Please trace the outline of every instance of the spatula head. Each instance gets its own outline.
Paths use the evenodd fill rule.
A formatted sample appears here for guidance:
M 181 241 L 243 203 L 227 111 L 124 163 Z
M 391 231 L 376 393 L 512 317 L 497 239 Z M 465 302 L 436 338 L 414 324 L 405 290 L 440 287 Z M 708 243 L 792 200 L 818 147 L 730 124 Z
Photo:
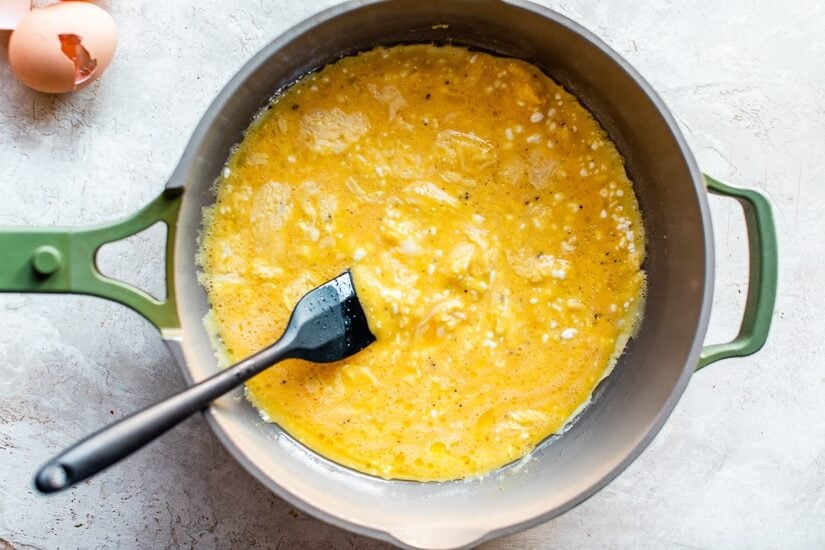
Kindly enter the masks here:
M 376 339 L 370 330 L 364 310 L 358 299 L 351 274 L 347 271 L 334 279 L 312 290 L 299 300 L 295 308 L 284 336 L 292 341 L 293 356 L 319 363 L 338 361 L 354 354 L 368 346 Z

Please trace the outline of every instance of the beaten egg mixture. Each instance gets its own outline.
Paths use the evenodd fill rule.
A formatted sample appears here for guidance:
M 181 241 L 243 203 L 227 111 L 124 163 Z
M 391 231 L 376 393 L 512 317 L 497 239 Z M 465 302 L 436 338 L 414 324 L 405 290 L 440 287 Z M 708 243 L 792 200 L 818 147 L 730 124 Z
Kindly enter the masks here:
M 340 363 L 320 365 L 289 360 L 255 377 L 247 385 L 249 398 L 265 415 L 311 449 L 336 462 L 384 478 L 447 480 L 483 474 L 524 456 L 579 411 L 624 348 L 640 313 L 645 285 L 643 228 L 636 200 L 619 154 L 603 129 L 571 95 L 530 64 L 455 47 L 413 45 L 377 49 L 338 61 L 281 92 L 257 119 L 230 158 L 216 187 L 217 202 L 207 213 L 200 260 L 212 310 L 208 324 L 215 330 L 225 362 L 240 360 L 278 339 L 298 298 L 350 267 L 377 342 L 358 354 Z

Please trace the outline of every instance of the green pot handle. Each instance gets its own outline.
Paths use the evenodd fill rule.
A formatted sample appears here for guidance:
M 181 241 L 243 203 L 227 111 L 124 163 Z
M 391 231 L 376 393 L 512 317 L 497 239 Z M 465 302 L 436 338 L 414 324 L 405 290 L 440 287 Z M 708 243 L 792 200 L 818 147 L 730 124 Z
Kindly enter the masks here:
M 173 259 L 177 220 L 182 197 L 182 187 L 169 187 L 162 194 L 136 213 L 121 220 L 90 228 L 0 228 L 0 292 L 78 293 L 98 296 L 124 304 L 141 314 L 158 328 L 165 337 L 171 337 L 178 333 L 180 326 L 175 299 Z M 103 244 L 122 239 L 135 234 L 159 221 L 167 225 L 166 248 L 166 299 L 158 300 L 138 288 L 101 274 L 96 265 L 96 253 Z
M 747 356 L 755 353 L 762 348 L 768 336 L 775 304 L 777 287 L 778 257 L 776 231 L 770 205 L 767 199 L 756 191 L 732 187 L 705 175 L 705 179 L 708 190 L 715 194 L 734 198 L 742 205 L 747 227 L 750 260 L 748 293 L 742 323 L 738 334 L 734 340 L 727 343 L 705 346 L 702 350 L 697 370 L 717 361 L 728 358 Z

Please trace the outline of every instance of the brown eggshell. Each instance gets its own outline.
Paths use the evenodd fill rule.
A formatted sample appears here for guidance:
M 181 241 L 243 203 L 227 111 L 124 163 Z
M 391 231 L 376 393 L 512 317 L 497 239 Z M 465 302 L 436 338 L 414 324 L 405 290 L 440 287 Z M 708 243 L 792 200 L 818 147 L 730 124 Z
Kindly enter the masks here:
M 68 1 L 33 10 L 19 22 L 9 41 L 9 61 L 13 71 L 23 83 L 32 88 L 46 93 L 62 93 L 82 88 L 92 82 L 103 73 L 113 57 L 117 42 L 116 26 L 111 16 L 103 9 L 95 5 L 80 1 Z M 63 52 L 60 35 L 77 35 L 80 39 L 80 44 L 88 53 L 90 58 L 96 62 L 95 68 L 84 81 L 76 83 L 75 63 Z

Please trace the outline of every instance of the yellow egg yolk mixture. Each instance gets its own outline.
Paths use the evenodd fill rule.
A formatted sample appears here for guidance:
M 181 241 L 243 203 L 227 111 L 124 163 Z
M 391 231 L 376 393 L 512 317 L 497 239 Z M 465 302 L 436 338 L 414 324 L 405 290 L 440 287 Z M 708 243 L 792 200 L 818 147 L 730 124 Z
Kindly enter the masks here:
M 206 212 L 199 260 L 212 310 L 208 320 L 225 362 L 238 361 L 278 339 L 299 297 L 350 267 L 377 342 L 344 362 L 320 365 L 289 359 L 248 382 L 248 397 L 266 416 L 312 450 L 336 462 L 384 478 L 436 481 L 479 475 L 523 457 L 545 438 L 562 430 L 568 420 L 587 403 L 597 383 L 609 372 L 641 316 L 645 287 L 643 226 L 634 192 L 617 149 L 594 118 L 563 88 L 527 63 L 452 46 L 410 45 L 377 49 L 339 60 L 279 93 L 248 130 L 216 185 L 216 204 Z

